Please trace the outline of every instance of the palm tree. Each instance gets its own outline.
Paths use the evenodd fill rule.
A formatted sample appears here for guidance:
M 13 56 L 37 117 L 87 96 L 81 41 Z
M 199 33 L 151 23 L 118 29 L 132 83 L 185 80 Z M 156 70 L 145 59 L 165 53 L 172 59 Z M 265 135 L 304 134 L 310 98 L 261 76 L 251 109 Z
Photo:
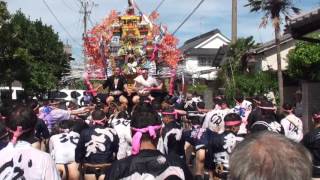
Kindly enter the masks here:
M 277 67 L 278 83 L 279 89 L 280 105 L 282 105 L 284 100 L 283 91 L 283 80 L 281 68 L 280 42 L 280 36 L 281 28 L 280 26 L 282 18 L 280 17 L 288 16 L 290 17 L 291 12 L 297 14 L 301 11 L 300 10 L 299 8 L 294 7 L 293 0 L 248 0 L 248 4 L 244 5 L 247 7 L 248 5 L 251 9 L 250 12 L 261 12 L 265 15 L 262 18 L 262 23 L 261 21 L 260 27 L 265 27 L 268 23 L 269 19 L 271 19 L 274 28 L 275 34 L 275 41 L 277 49 Z
M 237 39 L 237 1 L 239 0 L 232 0 L 232 44 L 236 43 Z

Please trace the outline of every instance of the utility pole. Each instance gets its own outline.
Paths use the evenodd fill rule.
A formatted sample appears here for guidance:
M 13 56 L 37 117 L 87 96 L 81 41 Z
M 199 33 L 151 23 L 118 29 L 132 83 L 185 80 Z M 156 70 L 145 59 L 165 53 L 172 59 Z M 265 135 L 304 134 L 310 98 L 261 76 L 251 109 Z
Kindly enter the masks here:
M 97 5 L 91 0 L 79 0 L 80 4 L 81 4 L 81 8 L 80 13 L 83 14 L 83 29 L 84 27 L 83 31 L 82 38 L 84 40 L 87 36 L 87 24 L 89 17 L 91 13 L 92 8 Z M 85 55 L 84 56 L 84 60 L 86 64 L 86 60 L 87 60 Z
M 80 1 L 81 5 L 81 8 L 80 13 L 83 14 L 83 23 L 84 27 L 82 36 L 84 40 L 84 38 L 88 35 L 86 35 L 87 29 L 87 25 L 88 17 L 91 13 L 91 11 L 87 9 L 89 9 L 89 1 L 87 0 L 82 0 Z
M 237 0 L 232 0 L 232 37 L 231 42 L 232 44 L 236 43 L 237 39 Z

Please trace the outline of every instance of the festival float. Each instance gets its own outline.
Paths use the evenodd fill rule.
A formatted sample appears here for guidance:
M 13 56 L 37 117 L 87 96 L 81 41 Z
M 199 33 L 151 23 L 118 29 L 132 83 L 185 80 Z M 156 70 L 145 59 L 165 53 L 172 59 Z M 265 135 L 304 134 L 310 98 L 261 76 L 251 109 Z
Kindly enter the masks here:
M 115 67 L 121 67 L 123 75 L 127 77 L 129 84 L 129 86 L 133 84 L 133 78 L 137 76 L 142 68 L 148 68 L 151 75 L 161 77 L 169 77 L 170 79 L 168 86 L 169 94 L 173 94 L 174 88 L 174 83 L 178 63 L 181 57 L 181 53 L 177 47 L 178 43 L 178 39 L 168 32 L 166 26 L 157 24 L 156 22 L 159 16 L 158 12 L 153 12 L 149 15 L 143 14 L 133 0 L 128 0 L 128 7 L 124 13 L 118 12 L 116 10 L 112 10 L 108 16 L 99 24 L 95 26 L 89 31 L 84 39 L 84 51 L 87 58 L 86 65 L 86 71 L 84 75 L 85 84 L 89 92 L 90 91 L 96 96 L 96 92 L 91 82 L 94 79 L 106 79 L 111 76 Z M 171 70 L 166 73 L 158 69 L 167 67 Z

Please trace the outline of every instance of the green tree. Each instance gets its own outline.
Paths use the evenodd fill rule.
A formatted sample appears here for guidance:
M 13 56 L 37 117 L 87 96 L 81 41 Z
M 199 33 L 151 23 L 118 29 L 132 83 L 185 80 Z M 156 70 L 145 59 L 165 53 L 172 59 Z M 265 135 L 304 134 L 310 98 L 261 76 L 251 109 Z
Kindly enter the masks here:
M 229 45 L 229 49 L 228 49 L 226 61 L 224 62 L 222 66 L 222 70 L 219 72 L 218 76 L 220 83 L 222 86 L 230 88 L 230 86 L 236 86 L 235 78 L 234 77 L 238 74 L 247 73 L 248 66 L 247 65 L 246 57 L 245 57 L 249 50 L 255 47 L 256 47 L 255 41 L 254 41 L 252 36 L 245 38 L 240 38 L 233 44 Z
M 22 29 L 30 25 L 30 23 L 26 22 L 21 26 L 17 26 L 11 22 L 19 21 L 22 19 L 14 17 L 8 22 L 4 23 L 0 30 L 0 80 L 5 84 L 10 87 L 11 92 L 11 85 L 14 80 L 18 80 L 22 82 L 27 80 L 29 75 L 28 66 L 28 60 L 30 57 L 27 50 L 20 44 L 24 41 L 20 38 L 22 35 Z
M 271 19 L 274 28 L 275 34 L 275 41 L 277 48 L 277 68 L 278 84 L 279 92 L 280 104 L 283 104 L 283 97 L 284 99 L 283 92 L 283 79 L 281 67 L 280 43 L 280 34 L 281 30 L 280 26 L 281 22 L 281 16 L 290 16 L 291 11 L 292 12 L 296 14 L 300 13 L 300 9 L 296 8 L 293 3 L 293 0 L 248 0 L 248 4 L 244 5 L 249 7 L 251 8 L 251 12 L 260 12 L 264 14 L 262 21 L 260 25 L 261 27 L 265 27 L 268 23 L 269 19 Z
M 288 74 L 293 78 L 306 80 L 313 81 L 320 81 L 320 45 L 315 43 L 303 42 L 297 42 L 296 45 L 295 49 L 293 49 L 289 52 L 288 57 L 289 60 L 288 65 Z M 320 34 L 318 32 L 316 36 Z
M 32 21 L 25 16 L 21 11 L 14 13 L 8 22 L 4 23 L 0 30 L 0 80 L 10 87 L 11 83 L 15 80 L 19 80 L 22 84 L 26 91 L 30 91 L 39 92 L 55 88 L 63 76 L 68 74 L 70 70 L 69 60 L 66 54 L 64 53 L 63 44 L 59 39 L 58 34 L 53 31 L 52 27 L 43 24 L 40 20 Z
M 246 96 L 251 96 L 259 94 L 264 94 L 276 90 L 277 86 L 275 75 L 269 72 L 263 72 L 249 71 L 250 68 L 248 64 L 248 54 L 250 54 L 250 50 L 258 46 L 257 45 L 252 36 L 245 38 L 239 38 L 236 43 L 229 46 L 229 50 L 227 55 L 227 59 L 218 75 L 219 80 L 222 84 L 225 90 L 225 94 L 230 104 L 234 102 L 233 98 L 236 93 L 239 92 L 243 93 Z
M 229 48 L 228 56 L 230 59 L 230 61 L 231 65 L 229 64 L 230 67 L 232 64 L 232 68 L 235 74 L 236 73 L 243 73 L 247 72 L 248 68 L 247 60 L 246 55 L 249 51 L 257 46 L 253 38 L 253 36 L 248 36 L 250 37 L 243 38 L 239 38 L 236 42 L 236 43 L 230 45 Z
M 8 20 L 10 17 L 10 15 L 8 11 L 6 6 L 6 2 L 0 0 L 0 29 L 2 25 L 6 20 Z

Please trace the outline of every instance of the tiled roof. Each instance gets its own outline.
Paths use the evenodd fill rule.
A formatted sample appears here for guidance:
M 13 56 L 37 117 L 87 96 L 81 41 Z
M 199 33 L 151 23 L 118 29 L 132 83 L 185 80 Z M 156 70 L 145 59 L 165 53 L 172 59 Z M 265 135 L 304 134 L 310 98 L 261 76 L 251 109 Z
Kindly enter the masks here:
M 286 31 L 291 33 L 294 38 L 298 38 L 303 36 L 307 34 L 315 31 L 320 29 L 320 8 L 318 8 L 314 10 L 300 15 L 293 18 L 288 21 L 287 27 Z
M 265 52 L 264 51 L 277 47 L 276 46 L 274 38 L 273 40 L 267 42 L 260 45 L 256 48 L 250 51 L 253 51 L 255 53 Z M 284 35 L 280 37 L 280 45 L 293 40 L 293 39 L 290 34 L 284 34 Z
M 201 55 L 208 56 L 215 56 L 217 54 L 218 50 L 219 49 L 203 48 L 191 48 L 193 49 L 189 49 L 186 53 L 186 55 L 201 56 Z
M 215 29 L 213 30 L 208 32 L 195 37 L 190 39 L 186 41 L 182 47 L 180 47 L 180 49 L 183 53 L 184 52 L 192 48 L 193 48 L 198 45 L 202 42 L 206 40 L 210 37 L 218 33 L 220 33 L 220 30 L 219 29 Z

